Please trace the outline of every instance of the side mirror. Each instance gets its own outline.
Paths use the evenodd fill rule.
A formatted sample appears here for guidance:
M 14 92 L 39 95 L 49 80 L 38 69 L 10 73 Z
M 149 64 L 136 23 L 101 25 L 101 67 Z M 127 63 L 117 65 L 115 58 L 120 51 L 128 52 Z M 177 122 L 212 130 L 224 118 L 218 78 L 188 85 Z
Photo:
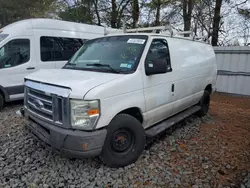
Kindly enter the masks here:
M 163 74 L 169 72 L 173 71 L 172 70 L 172 68 L 167 65 L 167 61 L 163 59 L 156 59 L 151 62 L 147 62 L 145 63 L 145 67 L 146 75 L 150 75 L 159 74 Z

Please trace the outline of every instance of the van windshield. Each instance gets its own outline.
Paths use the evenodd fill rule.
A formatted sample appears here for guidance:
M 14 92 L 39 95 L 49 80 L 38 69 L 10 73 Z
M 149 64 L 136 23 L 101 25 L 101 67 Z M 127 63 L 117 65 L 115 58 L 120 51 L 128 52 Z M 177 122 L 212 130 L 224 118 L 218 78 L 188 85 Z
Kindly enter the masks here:
M 141 55 L 143 51 L 147 40 L 147 36 L 141 35 L 126 35 L 124 36 L 113 36 L 100 38 L 87 41 L 69 61 L 63 68 L 66 69 L 70 69 L 85 70 L 106 72 L 119 73 L 130 73 L 135 71 L 140 60 Z

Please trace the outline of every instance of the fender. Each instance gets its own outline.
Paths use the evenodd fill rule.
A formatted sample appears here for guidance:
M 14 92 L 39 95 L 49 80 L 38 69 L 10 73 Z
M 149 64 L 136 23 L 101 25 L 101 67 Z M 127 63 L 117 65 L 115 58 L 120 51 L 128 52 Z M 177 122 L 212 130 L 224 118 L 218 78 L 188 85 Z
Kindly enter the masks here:
M 2 86 L 0 84 L 0 93 L 3 93 L 4 94 L 3 98 L 4 96 L 5 102 L 8 102 L 10 99 L 6 89 Z

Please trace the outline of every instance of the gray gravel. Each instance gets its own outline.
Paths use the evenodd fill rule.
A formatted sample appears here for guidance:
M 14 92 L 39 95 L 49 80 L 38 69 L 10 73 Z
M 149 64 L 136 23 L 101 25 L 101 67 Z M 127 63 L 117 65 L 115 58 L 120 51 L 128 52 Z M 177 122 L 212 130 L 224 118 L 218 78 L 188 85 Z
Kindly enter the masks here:
M 244 179 L 242 183 L 241 184 L 240 188 L 250 188 L 250 170 L 247 175 Z
M 200 125 L 203 121 L 208 122 L 213 122 L 212 118 L 208 115 L 202 119 L 194 117 L 190 118 L 183 123 L 178 125 L 176 130 L 170 130 L 170 134 L 165 135 L 155 140 L 152 146 L 148 146 L 141 157 L 136 163 L 124 168 L 112 169 L 105 166 L 96 158 L 92 159 L 78 160 L 71 160 L 63 157 L 55 153 L 47 146 L 40 141 L 32 138 L 25 126 L 26 122 L 23 118 L 17 116 L 15 112 L 19 109 L 21 105 L 8 106 L 0 115 L 0 187 L 27 187 L 34 188 L 39 187 L 43 188 L 56 187 L 67 187 L 71 188 L 80 187 L 86 187 L 90 188 L 99 187 L 150 187 L 154 188 L 161 187 L 190 187 L 190 184 L 193 188 L 206 187 L 211 187 L 209 183 L 212 177 L 208 174 L 202 179 L 193 176 L 193 171 L 184 165 L 177 167 L 180 173 L 176 174 L 171 166 L 170 152 L 174 151 L 183 152 L 181 148 L 176 144 L 176 140 L 181 139 L 189 139 L 197 135 Z M 186 155 L 185 161 L 197 159 L 203 162 L 202 167 L 206 170 L 213 170 L 206 162 L 209 158 L 200 158 L 200 156 L 190 156 Z M 242 188 L 246 187 L 250 188 L 250 178 L 242 184 Z

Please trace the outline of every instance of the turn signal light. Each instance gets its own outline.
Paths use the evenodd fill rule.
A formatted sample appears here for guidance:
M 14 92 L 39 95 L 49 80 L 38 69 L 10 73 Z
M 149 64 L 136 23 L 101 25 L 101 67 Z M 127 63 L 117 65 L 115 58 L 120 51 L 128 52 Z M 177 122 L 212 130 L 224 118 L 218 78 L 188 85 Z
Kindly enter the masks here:
M 90 109 L 92 110 L 88 110 L 88 114 L 89 116 L 94 115 L 98 115 L 99 114 L 99 110 L 97 109 Z
M 86 151 L 87 149 L 87 143 L 83 143 L 85 144 L 82 144 L 83 150 Z

